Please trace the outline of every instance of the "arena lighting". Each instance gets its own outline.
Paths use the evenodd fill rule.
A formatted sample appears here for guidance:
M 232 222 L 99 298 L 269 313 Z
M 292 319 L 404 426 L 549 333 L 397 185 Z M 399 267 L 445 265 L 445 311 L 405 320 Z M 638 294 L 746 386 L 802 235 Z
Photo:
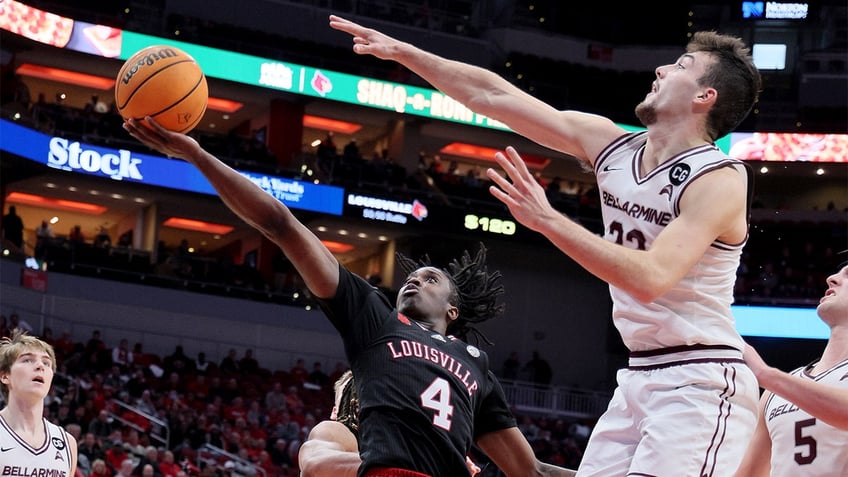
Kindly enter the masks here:
M 102 90 L 107 90 L 113 88 L 115 83 L 114 79 L 56 68 L 24 63 L 15 72 L 21 75 L 33 77 Z M 208 109 L 228 113 L 234 113 L 238 111 L 243 107 L 243 103 L 221 98 L 210 97 L 208 100 Z
M 454 142 L 443 147 L 440 151 L 441 154 L 452 155 L 493 162 L 495 153 L 503 151 L 497 149 L 471 144 Z M 543 169 L 550 163 L 550 159 L 543 157 L 526 154 L 520 154 L 530 169 Z
M 37 195 L 18 192 L 12 192 L 5 198 L 8 202 L 28 205 L 51 209 L 56 209 L 65 210 L 93 215 L 98 215 L 102 214 L 108 210 L 106 207 L 95 204 L 59 199 L 50 198 Z
M 57 68 L 24 63 L 17 68 L 16 73 L 23 76 L 27 76 L 49 80 L 102 90 L 106 90 L 112 88 L 115 82 L 115 78 L 108 78 Z
M 350 135 L 358 131 L 362 128 L 362 125 L 323 117 L 308 115 L 303 115 L 303 126 L 305 127 L 346 134 Z
M 212 223 L 191 219 L 175 217 L 172 217 L 164 221 L 162 225 L 174 228 L 203 232 L 214 234 L 224 235 L 232 231 L 234 227 L 225 225 Z
M 209 109 L 225 113 L 234 113 L 238 111 L 243 107 L 243 103 L 230 100 L 226 99 L 210 97 L 209 96 L 207 104 L 208 109 Z
M 350 251 L 355 248 L 353 245 L 345 243 L 333 241 L 325 240 L 321 240 L 322 244 L 332 253 L 345 253 Z

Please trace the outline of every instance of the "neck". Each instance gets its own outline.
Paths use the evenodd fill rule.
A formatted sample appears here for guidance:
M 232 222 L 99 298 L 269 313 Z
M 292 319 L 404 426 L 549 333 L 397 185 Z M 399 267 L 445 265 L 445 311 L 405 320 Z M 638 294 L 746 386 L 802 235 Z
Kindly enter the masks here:
M 645 163 L 651 169 L 664 162 L 679 153 L 693 148 L 712 143 L 704 134 L 699 133 L 684 122 L 679 124 L 665 124 L 660 128 L 653 126 L 648 129 L 648 138 L 643 159 Z
M 33 405 L 23 402 L 10 396 L 9 403 L 0 413 L 8 425 L 18 433 L 28 432 L 32 432 L 41 428 L 43 415 L 43 401 L 38 401 L 38 403 Z
M 831 327 L 831 335 L 819 361 L 815 368 L 828 369 L 845 360 L 848 360 L 848 325 L 844 326 L 835 326 Z
M 436 332 L 446 336 L 446 325 L 439 323 L 428 321 L 421 320 L 412 318 L 414 319 L 411 320 L 423 329 Z

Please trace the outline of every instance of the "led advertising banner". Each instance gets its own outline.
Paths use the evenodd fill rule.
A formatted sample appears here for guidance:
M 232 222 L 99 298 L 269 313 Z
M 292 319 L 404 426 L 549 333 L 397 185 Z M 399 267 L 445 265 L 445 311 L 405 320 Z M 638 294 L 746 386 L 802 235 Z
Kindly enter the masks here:
M 448 96 L 434 90 L 405 85 L 269 59 L 125 31 L 123 35 L 120 58 L 127 59 L 136 52 L 151 45 L 168 44 L 181 49 L 191 55 L 200 65 L 206 75 L 259 87 L 276 89 L 296 94 L 304 95 L 380 109 L 494 129 L 509 130 L 504 124 L 482 115 L 473 112 Z
M 848 163 L 848 135 L 844 134 L 783 133 L 765 132 L 754 133 L 731 133 L 730 138 L 730 145 L 729 155 L 738 159 L 764 161 L 781 161 L 830 162 Z
M 736 323 L 737 330 L 744 336 L 773 337 L 779 338 L 828 339 L 830 335 L 830 328 L 818 318 L 815 308 L 793 308 L 769 306 L 753 306 L 733 305 L 732 310 Z
M 56 169 L 106 178 L 203 194 L 218 195 L 211 184 L 195 167 L 183 161 L 143 154 L 133 151 L 103 147 L 51 136 L 1 119 L 2 137 L 16 139 L 0 141 L 0 146 L 2 150 Z M 334 186 L 322 185 L 248 171 L 238 171 L 267 192 L 291 208 L 336 215 L 342 215 L 344 189 Z

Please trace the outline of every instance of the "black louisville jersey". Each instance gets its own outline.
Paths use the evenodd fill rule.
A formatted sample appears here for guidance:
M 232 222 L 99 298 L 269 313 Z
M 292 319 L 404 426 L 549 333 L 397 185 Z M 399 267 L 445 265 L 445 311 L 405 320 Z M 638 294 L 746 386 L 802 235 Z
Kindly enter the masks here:
M 363 462 L 359 475 L 373 467 L 397 467 L 437 476 L 467 475 L 466 456 L 476 436 L 492 431 L 513 427 L 516 423 L 506 403 L 502 389 L 490 371 L 487 355 L 477 348 L 452 337 L 429 330 L 399 313 L 383 294 L 359 277 L 340 267 L 339 286 L 335 298 L 322 302 L 322 308 L 343 337 L 346 352 L 354 374 L 360 401 L 360 451 Z

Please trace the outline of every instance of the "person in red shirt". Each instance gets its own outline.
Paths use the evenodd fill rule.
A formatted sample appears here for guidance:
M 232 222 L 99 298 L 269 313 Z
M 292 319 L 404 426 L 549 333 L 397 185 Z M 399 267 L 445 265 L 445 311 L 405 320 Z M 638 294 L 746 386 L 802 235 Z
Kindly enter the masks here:
M 129 458 L 129 456 L 126 451 L 122 444 L 115 444 L 110 448 L 106 451 L 106 455 L 105 459 L 107 464 L 112 468 L 116 469 L 120 469 L 123 461 Z
M 159 469 L 163 477 L 177 477 L 178 472 L 179 472 L 183 469 L 179 464 L 175 462 L 175 457 L 172 451 L 165 451 L 163 455 L 163 459 L 159 464 Z
M 304 359 L 300 358 L 296 360 L 296 364 L 291 368 L 289 373 L 291 381 L 297 384 L 301 384 L 305 382 L 310 372 L 306 369 Z

